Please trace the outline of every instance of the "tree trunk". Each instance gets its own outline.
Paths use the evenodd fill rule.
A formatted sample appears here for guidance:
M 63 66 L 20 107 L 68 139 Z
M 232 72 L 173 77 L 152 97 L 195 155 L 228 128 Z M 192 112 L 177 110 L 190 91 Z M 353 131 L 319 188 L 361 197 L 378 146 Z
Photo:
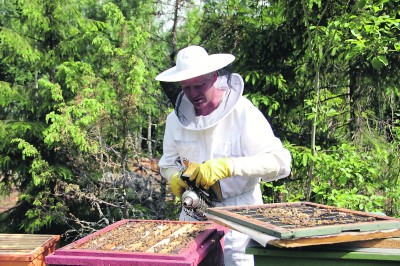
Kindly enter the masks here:
M 312 121 L 311 142 L 311 148 L 310 146 L 312 158 L 313 157 L 314 157 L 316 153 L 316 128 L 318 115 L 319 105 L 320 83 L 320 72 L 319 65 L 317 65 L 316 71 L 315 82 L 314 80 L 315 96 L 315 115 Z M 315 168 L 314 160 L 311 160 L 308 175 L 308 179 L 306 191 L 306 201 L 310 201 L 311 197 L 312 187 L 312 183 L 314 176 L 314 166 Z
M 148 118 L 147 138 L 147 142 L 148 156 L 149 158 L 153 158 L 152 149 L 152 124 L 151 109 L 149 109 Z
M 181 3 L 181 0 L 176 0 L 175 3 L 174 13 L 173 24 L 171 32 L 171 37 L 172 35 L 171 42 L 171 50 L 170 59 L 172 64 L 175 62 L 176 46 L 177 33 L 178 15 L 179 11 L 179 7 Z
M 356 120 L 356 115 L 354 101 L 354 96 L 356 89 L 357 84 L 356 79 L 357 81 L 356 74 L 356 70 L 355 72 L 351 66 L 350 65 L 349 76 L 350 74 L 349 81 L 349 99 L 350 115 L 349 132 L 350 130 L 351 134 L 354 134 L 356 130 L 355 124 Z

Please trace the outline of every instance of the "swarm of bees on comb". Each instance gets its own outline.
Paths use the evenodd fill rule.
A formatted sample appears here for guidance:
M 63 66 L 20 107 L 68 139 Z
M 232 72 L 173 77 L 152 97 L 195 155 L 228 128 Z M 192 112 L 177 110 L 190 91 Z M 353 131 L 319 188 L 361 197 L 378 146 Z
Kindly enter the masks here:
M 246 208 L 239 210 L 235 210 L 234 213 L 240 214 L 250 218 L 265 222 L 271 223 L 271 224 L 285 228 L 300 228 L 327 225 L 343 224 L 363 222 L 369 222 L 377 220 L 374 217 L 362 216 L 344 212 L 336 211 L 333 209 L 326 209 L 307 206 L 283 206 L 285 207 L 273 208 L 256 208 L 254 209 Z
M 103 234 L 94 236 L 87 241 L 72 248 L 77 249 L 111 251 L 140 252 L 148 252 L 162 254 L 177 254 L 183 248 L 184 248 L 202 232 L 208 228 L 210 224 L 198 223 L 177 223 L 158 221 L 148 221 L 146 222 L 130 222 L 119 226 Z

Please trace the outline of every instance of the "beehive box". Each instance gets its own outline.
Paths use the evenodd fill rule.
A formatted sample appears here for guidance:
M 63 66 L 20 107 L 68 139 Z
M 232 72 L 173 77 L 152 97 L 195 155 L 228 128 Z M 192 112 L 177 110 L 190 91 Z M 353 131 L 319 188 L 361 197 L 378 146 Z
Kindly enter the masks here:
M 49 235 L 27 234 L 0 234 L 0 266 L 40 266 L 45 265 L 45 256 L 55 251 L 58 242 L 61 236 L 57 235 Z
M 400 219 L 379 215 L 307 202 L 299 202 L 295 203 L 284 203 L 228 207 L 219 207 L 207 209 L 208 214 L 236 223 L 243 226 L 271 236 L 276 238 L 280 241 L 274 241 L 280 245 L 289 245 L 294 243 L 298 246 L 324 243 L 324 240 L 329 239 L 327 243 L 344 242 L 354 240 L 367 240 L 375 238 L 383 238 L 396 237 L 400 236 Z M 351 235 L 352 239 L 346 237 Z M 316 241 L 309 241 L 313 239 Z
M 263 247 L 259 246 L 247 247 L 246 253 L 254 255 L 255 266 L 293 265 L 300 266 L 318 266 L 322 265 L 337 266 L 381 266 L 400 265 L 400 249 L 392 248 L 359 248 L 356 244 L 353 248 L 345 245 L 336 244 L 334 245 L 323 245 L 310 247 L 292 248 L 279 248 L 272 246 Z M 365 241 L 363 245 L 367 245 Z
M 224 228 L 213 223 L 207 222 L 190 222 L 168 221 L 144 220 L 122 220 L 57 250 L 54 254 L 46 257 L 46 264 L 51 265 L 152 265 L 162 265 L 166 266 L 179 265 L 223 265 L 223 254 L 221 240 L 224 234 Z

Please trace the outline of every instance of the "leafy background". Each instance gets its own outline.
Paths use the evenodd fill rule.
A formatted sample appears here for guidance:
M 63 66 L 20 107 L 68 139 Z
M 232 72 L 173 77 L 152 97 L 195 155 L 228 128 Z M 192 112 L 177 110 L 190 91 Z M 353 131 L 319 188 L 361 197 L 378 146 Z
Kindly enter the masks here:
M 264 202 L 307 201 L 399 217 L 400 193 L 399 178 L 400 166 L 399 77 L 400 23 L 399 0 L 375 0 L 340 1 L 296 0 L 259 1 L 251 0 L 206 1 L 82 0 L 17 0 L 0 2 L 0 195 L 5 200 L 9 195 L 18 196 L 16 205 L 0 213 L 0 231 L 61 234 L 65 244 L 121 219 L 176 219 L 180 204 L 172 197 L 166 182 L 158 173 L 157 162 L 162 152 L 162 140 L 166 117 L 173 107 L 171 100 L 179 89 L 172 84 L 160 84 L 153 79 L 161 71 L 173 65 L 177 51 L 190 44 L 203 45 L 210 53 L 229 52 L 237 57 L 231 69 L 245 78 L 245 95 L 262 111 L 293 156 L 292 173 L 288 178 L 263 185 Z

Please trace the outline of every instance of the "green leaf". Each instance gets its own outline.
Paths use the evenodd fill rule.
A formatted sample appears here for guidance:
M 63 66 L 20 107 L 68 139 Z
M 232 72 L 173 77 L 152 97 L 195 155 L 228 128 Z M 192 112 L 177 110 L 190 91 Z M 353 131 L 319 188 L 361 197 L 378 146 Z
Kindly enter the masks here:
M 347 54 L 346 52 L 345 59 L 347 61 L 349 61 L 353 59 L 357 54 L 356 52 L 348 52 Z
M 400 51 L 400 42 L 396 42 L 395 44 L 394 42 L 394 47 L 396 51 Z
M 348 180 L 346 176 L 347 175 L 341 175 L 339 178 L 339 183 L 342 185 L 346 184 Z
M 380 61 L 378 57 L 374 57 L 371 62 L 372 66 L 376 69 L 380 69 L 383 65 L 384 64 Z
M 356 7 L 359 9 L 363 9 L 366 4 L 366 0 L 358 0 L 356 4 Z
M 362 37 L 358 30 L 356 29 L 351 29 L 351 33 L 358 39 L 361 39 Z
M 382 62 L 386 67 L 388 65 L 388 61 L 386 57 L 387 56 L 377 56 L 380 62 Z
M 303 153 L 302 160 L 302 165 L 305 166 L 307 165 L 308 161 L 308 157 L 306 153 Z

